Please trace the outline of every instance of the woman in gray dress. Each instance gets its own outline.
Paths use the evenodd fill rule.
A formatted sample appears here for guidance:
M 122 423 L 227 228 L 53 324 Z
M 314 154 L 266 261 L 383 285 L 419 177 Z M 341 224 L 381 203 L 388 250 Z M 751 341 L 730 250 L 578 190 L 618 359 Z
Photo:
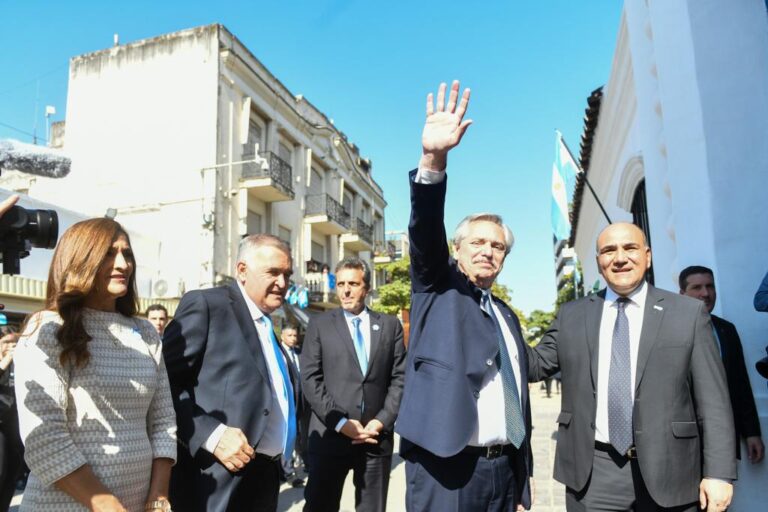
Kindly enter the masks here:
M 29 318 L 16 350 L 16 391 L 21 433 L 30 474 L 21 507 L 22 511 L 53 511 L 166 512 L 171 509 L 167 497 L 170 470 L 176 456 L 175 417 L 159 337 L 149 322 L 136 317 L 135 261 L 127 234 L 117 222 L 102 217 L 77 223 L 65 232 L 56 248 L 49 273 L 45 309 Z

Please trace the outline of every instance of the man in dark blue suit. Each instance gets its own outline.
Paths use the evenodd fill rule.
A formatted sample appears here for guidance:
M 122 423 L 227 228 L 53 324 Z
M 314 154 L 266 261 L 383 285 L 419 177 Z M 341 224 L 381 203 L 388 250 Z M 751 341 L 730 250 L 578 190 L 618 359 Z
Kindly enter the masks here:
M 435 107 L 431 93 L 427 98 L 427 116 L 422 138 L 423 154 L 417 170 L 410 173 L 412 210 L 409 228 L 412 286 L 411 327 L 404 392 L 395 430 L 402 436 L 401 452 L 406 462 L 406 506 L 409 511 L 505 511 L 530 507 L 529 477 L 532 473 L 532 456 L 530 448 L 530 409 L 527 386 L 527 363 L 518 319 L 508 306 L 489 292 L 513 244 L 512 233 L 495 214 L 470 215 L 459 224 L 453 240 L 455 259 L 450 256 L 444 225 L 447 152 L 458 144 L 471 121 L 463 119 L 471 95 L 467 88 L 459 100 L 459 82 L 453 82 L 446 105 L 446 84 L 440 86 Z
M 189 292 L 183 297 L 173 320 L 166 329 L 163 341 L 163 350 L 177 416 L 179 448 L 177 463 L 171 474 L 170 497 L 174 508 L 187 512 L 251 512 L 276 510 L 282 459 L 291 456 L 295 437 L 298 375 L 275 337 L 269 315 L 283 304 L 292 270 L 292 259 L 287 244 L 270 235 L 252 235 L 241 240 L 236 267 L 236 281 L 230 285 Z

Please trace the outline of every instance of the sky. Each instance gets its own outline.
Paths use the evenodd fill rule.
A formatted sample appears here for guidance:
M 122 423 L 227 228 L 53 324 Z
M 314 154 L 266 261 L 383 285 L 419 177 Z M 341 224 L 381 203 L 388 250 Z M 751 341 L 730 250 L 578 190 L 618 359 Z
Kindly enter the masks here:
M 553 0 L 401 1 L 375 2 L 363 0 L 265 1 L 73 1 L 0 0 L 0 137 L 32 142 L 33 132 L 43 144 L 46 134 L 45 106 L 52 105 L 56 110 L 50 121 L 65 120 L 69 58 L 112 46 L 114 33 L 121 44 L 210 23 L 223 23 L 293 94 L 301 94 L 327 115 L 373 163 L 373 178 L 383 187 L 386 202 L 386 230 L 406 230 L 409 213 L 407 172 L 418 164 L 426 94 L 437 89 L 440 82 L 458 79 L 473 92 L 467 115 L 473 122 L 460 145 L 449 154 L 446 223 L 449 234 L 466 214 L 484 211 L 499 213 L 514 232 L 516 241 L 498 281 L 511 289 L 512 304 L 527 313 L 535 309 L 551 310 L 556 296 L 550 215 L 551 171 L 555 153 L 555 129 L 559 129 L 573 152 L 578 154 L 587 96 L 609 78 L 623 2 L 608 0 Z

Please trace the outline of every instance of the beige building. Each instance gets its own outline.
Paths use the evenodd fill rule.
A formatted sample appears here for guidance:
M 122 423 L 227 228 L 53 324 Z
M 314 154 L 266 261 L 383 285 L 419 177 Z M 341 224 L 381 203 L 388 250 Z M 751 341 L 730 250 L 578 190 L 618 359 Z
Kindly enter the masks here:
M 317 307 L 332 307 L 332 300 L 322 276 L 325 264 L 332 269 L 341 257 L 358 256 L 371 262 L 376 244 L 384 241 L 384 196 L 371 174 L 371 164 L 327 116 L 300 95 L 293 95 L 227 28 L 216 24 L 181 31 L 72 58 L 71 62 L 65 126 L 55 126 L 56 137 L 72 160 L 72 171 L 66 179 L 50 180 L 18 175 L 13 187 L 45 201 L 92 215 L 101 215 L 113 208 L 118 220 L 134 230 L 159 241 L 156 275 L 151 276 L 151 297 L 177 298 L 186 290 L 215 285 L 231 278 L 240 237 L 263 231 L 279 236 L 291 245 L 295 261 L 294 281 L 311 289 L 310 300 Z

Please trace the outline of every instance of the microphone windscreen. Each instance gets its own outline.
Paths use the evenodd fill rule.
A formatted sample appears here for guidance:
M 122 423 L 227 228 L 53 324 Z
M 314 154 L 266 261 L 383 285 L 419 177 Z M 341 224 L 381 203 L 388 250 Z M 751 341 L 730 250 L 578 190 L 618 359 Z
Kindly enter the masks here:
M 71 159 L 64 156 L 57 150 L 46 147 L 23 143 L 10 139 L 0 141 L 0 170 L 15 170 L 44 177 L 57 178 L 65 177 L 70 171 Z

